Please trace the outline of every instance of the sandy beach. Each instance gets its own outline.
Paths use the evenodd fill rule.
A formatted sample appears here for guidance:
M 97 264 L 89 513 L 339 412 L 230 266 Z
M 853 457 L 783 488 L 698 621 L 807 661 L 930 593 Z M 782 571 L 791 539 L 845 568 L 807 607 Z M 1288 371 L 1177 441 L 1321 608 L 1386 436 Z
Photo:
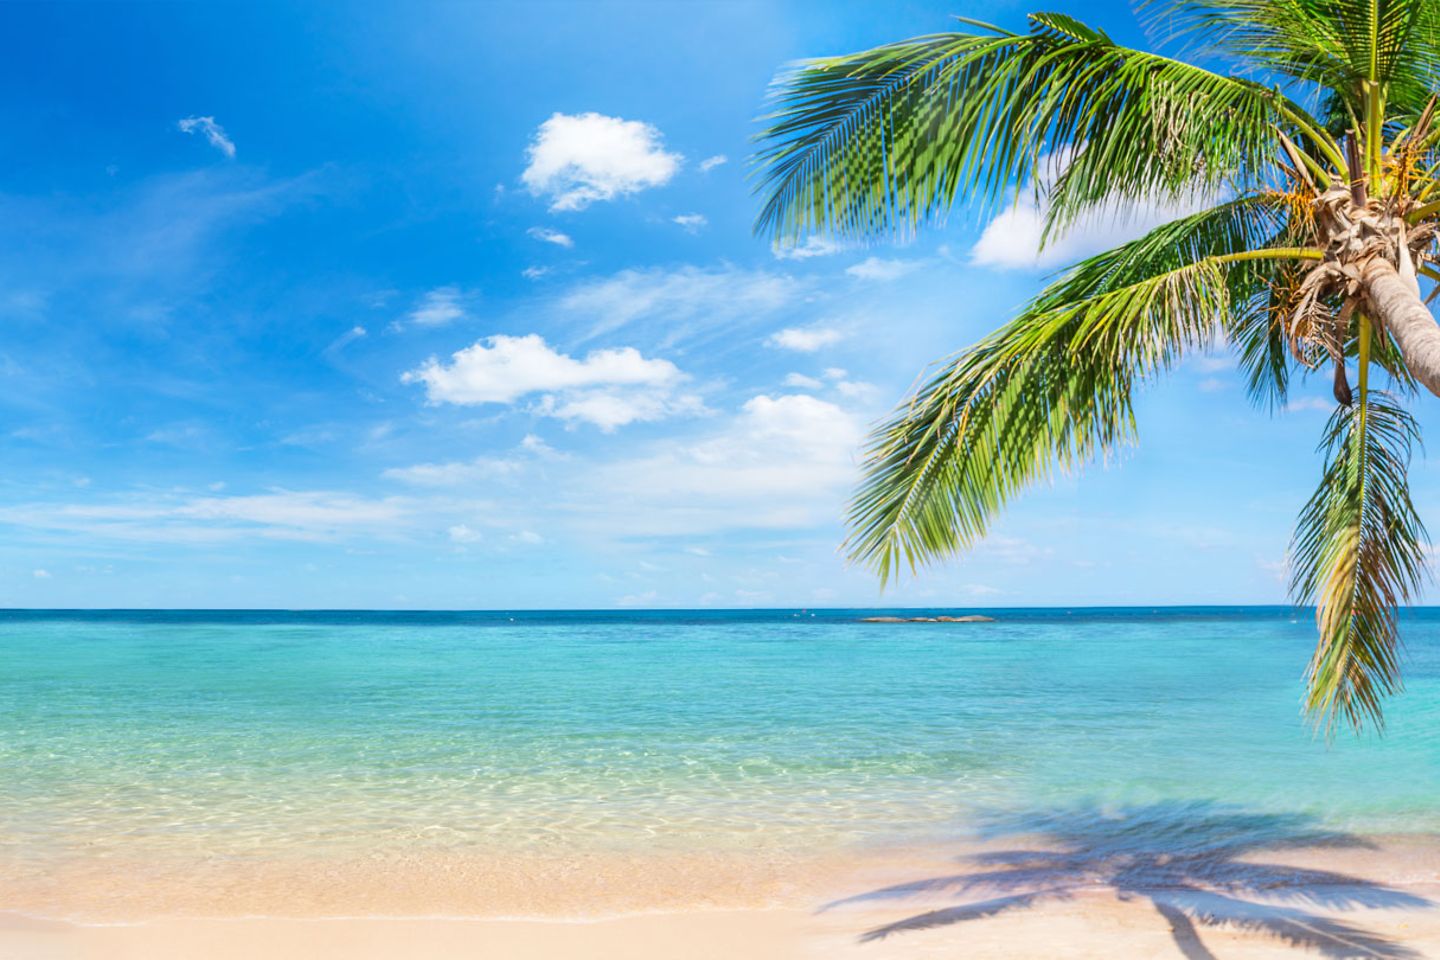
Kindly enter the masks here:
M 942 924 L 866 942 L 865 932 L 901 916 L 904 910 L 873 911 L 826 919 L 797 909 L 680 912 L 582 921 L 403 919 L 170 919 L 125 926 L 79 926 L 7 916 L 0 918 L 0 957 L 42 960 L 147 960 L 204 956 L 221 960 L 260 957 L 280 958 L 343 957 L 365 960 L 486 956 L 519 960 L 580 956 L 594 960 L 717 960 L 740 957 L 756 960 L 807 960 L 822 957 L 853 957 L 857 960 L 915 960 L 962 955 L 999 960 L 1039 960 L 1061 956 L 1086 960 L 1120 957 L 1214 958 L 1218 960 L 1290 960 L 1303 956 L 1420 958 L 1440 955 L 1440 919 L 1398 911 L 1366 911 L 1364 936 L 1337 930 L 1327 946 L 1311 949 L 1276 935 L 1260 935 L 1237 924 L 1206 929 L 1200 938 L 1175 934 L 1170 923 L 1149 908 L 1099 894 L 1081 900 L 973 922 L 960 931 Z M 1274 908 L 1268 918 L 1283 925 L 1284 909 Z
M 1282 958 L 1300 956 L 1414 958 L 1440 955 L 1440 858 L 1430 838 L 1393 837 L 1333 847 L 1310 847 L 1259 855 L 1197 857 L 1046 850 L 1043 846 L 888 851 L 842 859 L 763 861 L 708 857 L 573 861 L 568 884 L 559 864 L 464 870 L 458 861 L 413 863 L 409 873 L 378 864 L 263 864 L 197 874 L 195 883 L 113 864 L 71 870 L 51 888 L 30 893 L 62 907 L 0 913 L 0 957 L 11 958 L 352 957 L 635 958 L 928 958 L 964 954 L 1006 960 L 1056 957 Z M 12 904 L 24 891 L 7 889 Z

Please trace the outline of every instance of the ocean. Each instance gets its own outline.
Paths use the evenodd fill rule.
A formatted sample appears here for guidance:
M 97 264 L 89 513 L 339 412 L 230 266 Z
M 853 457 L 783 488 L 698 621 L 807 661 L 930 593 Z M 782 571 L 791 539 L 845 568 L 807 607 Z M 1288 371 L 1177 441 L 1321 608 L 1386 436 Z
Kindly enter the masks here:
M 942 842 L 1000 818 L 1069 816 L 1074 811 L 1224 811 L 1289 830 L 1297 823 L 1360 835 L 1440 835 L 1440 611 L 1405 614 L 1407 691 L 1388 703 L 1385 735 L 1317 737 L 1300 713 L 1301 676 L 1314 641 L 1312 617 L 1288 608 L 987 609 L 993 624 L 869 624 L 861 616 L 955 612 L 855 610 L 405 613 L 210 611 L 0 611 L 0 864 L 16 883 L 84 865 L 407 856 L 567 856 L 669 852 L 795 853 Z

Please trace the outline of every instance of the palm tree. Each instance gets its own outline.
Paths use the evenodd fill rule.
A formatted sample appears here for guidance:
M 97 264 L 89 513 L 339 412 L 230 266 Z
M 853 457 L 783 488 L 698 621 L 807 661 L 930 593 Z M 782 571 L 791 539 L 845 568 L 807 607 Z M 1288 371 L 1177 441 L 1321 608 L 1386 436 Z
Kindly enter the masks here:
M 1293 598 L 1317 608 L 1318 645 L 1307 671 L 1306 709 L 1330 733 L 1337 722 L 1382 724 L 1381 698 L 1399 689 L 1397 607 L 1413 599 L 1425 575 L 1426 534 L 1408 493 L 1406 471 L 1419 428 L 1401 403 L 1423 388 L 1440 396 L 1440 331 L 1420 294 L 1419 277 L 1434 280 L 1440 217 L 1440 133 L 1432 91 L 1440 88 L 1440 0 L 1178 0 L 1149 16 L 1152 34 L 1192 38 L 1193 61 L 1121 46 L 1100 30 L 1061 14 L 1031 14 L 1023 34 L 964 19 L 964 31 L 919 37 L 855 54 L 803 62 L 779 80 L 758 156 L 766 198 L 757 229 L 786 244 L 814 231 L 850 238 L 905 234 L 943 217 L 960 196 L 992 211 L 1026 188 L 1043 192 L 1049 238 L 1085 217 L 1144 204 L 1205 202 L 1209 207 L 1067 269 L 997 331 L 945 362 L 872 436 L 850 514 L 849 557 L 889 577 L 975 545 L 1005 501 L 1037 481 L 1113 452 L 1135 439 L 1134 391 L 1192 351 L 1222 342 L 1234 349 L 1257 405 L 1278 409 L 1295 374 L 1330 368 L 1337 405 L 1320 443 L 1326 462 L 1317 491 L 1301 511 L 1289 554 Z

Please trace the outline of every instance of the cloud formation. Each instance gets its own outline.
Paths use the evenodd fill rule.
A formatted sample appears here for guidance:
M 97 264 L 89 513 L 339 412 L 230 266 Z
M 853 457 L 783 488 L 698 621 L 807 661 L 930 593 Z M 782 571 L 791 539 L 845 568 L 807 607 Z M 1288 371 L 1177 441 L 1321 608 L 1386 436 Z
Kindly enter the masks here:
M 204 135 L 209 143 L 228 158 L 234 158 L 236 154 L 236 148 L 233 142 L 226 134 L 224 130 L 215 120 L 213 116 L 191 116 L 180 120 L 177 124 L 178 129 L 188 134 L 200 133 Z
M 405 317 L 405 325 L 424 327 L 438 327 L 447 325 L 466 316 L 466 311 L 464 307 L 465 295 L 457 286 L 444 286 L 428 291 Z
M 520 178 L 533 195 L 549 197 L 551 211 L 579 211 L 595 202 L 606 201 L 668 183 L 681 167 L 682 155 L 663 150 L 661 132 L 650 124 L 589 112 L 577 115 L 555 113 L 540 126 L 527 152 L 528 164 Z
M 917 260 L 886 259 L 872 256 L 847 268 L 846 274 L 861 280 L 886 282 L 899 279 L 919 269 L 924 264 Z
M 534 239 L 566 248 L 572 248 L 574 244 L 573 240 L 569 235 L 554 229 L 539 227 L 533 227 L 526 231 L 528 235 Z
M 487 338 L 453 354 L 448 364 L 433 358 L 401 378 L 405 383 L 423 383 L 431 404 L 512 404 L 524 398 L 539 395 L 532 412 L 565 420 L 588 422 L 608 431 L 632 422 L 652 420 L 704 409 L 697 397 L 675 394 L 686 377 L 671 361 L 645 357 L 632 347 L 597 350 L 580 359 L 553 350 L 538 333 L 519 337 L 500 335 Z
M 811 353 L 840 342 L 845 338 L 844 332 L 836 328 L 820 326 L 796 327 L 783 329 L 771 335 L 766 342 L 768 346 L 806 353 Z
M 832 238 L 813 234 L 806 237 L 803 243 L 796 244 L 776 243 L 772 245 L 772 253 L 778 259 L 792 259 L 801 260 L 832 255 L 844 249 L 842 244 Z
M 382 475 L 386 478 L 417 486 L 442 487 L 465 485 L 516 475 L 523 467 L 523 463 L 514 459 L 478 457 L 468 461 L 441 463 L 423 463 L 407 467 L 386 469 Z
M 805 394 L 755 395 L 719 430 L 687 446 L 668 443 L 653 455 L 603 466 L 593 473 L 587 485 L 589 501 L 604 508 L 595 523 L 619 524 L 631 535 L 699 533 L 738 528 L 798 528 L 824 522 L 842 513 L 844 496 L 854 479 L 855 452 L 864 437 L 859 418 L 835 404 Z M 644 504 L 644 511 L 626 510 L 626 505 Z
M 1162 224 L 1209 206 L 1214 198 L 1196 197 L 1172 203 L 1138 203 L 1097 209 L 1083 216 L 1060 235 L 1052 235 L 1042 249 L 1045 223 L 1049 208 L 1046 192 L 1065 165 L 1065 158 L 1042 157 L 1037 167 L 1042 171 L 1035 184 L 988 224 L 970 252 L 971 264 L 1002 269 L 1049 269 L 1070 264 L 1139 237 Z
M 771 313 L 792 302 L 801 291 L 801 284 L 786 275 L 727 266 L 713 269 L 685 266 L 671 269 L 624 270 L 608 278 L 587 282 L 575 288 L 560 301 L 562 309 L 591 318 L 591 327 L 586 337 L 597 337 L 638 322 L 654 320 L 664 324 L 669 341 L 679 340 L 693 327 L 752 321 Z

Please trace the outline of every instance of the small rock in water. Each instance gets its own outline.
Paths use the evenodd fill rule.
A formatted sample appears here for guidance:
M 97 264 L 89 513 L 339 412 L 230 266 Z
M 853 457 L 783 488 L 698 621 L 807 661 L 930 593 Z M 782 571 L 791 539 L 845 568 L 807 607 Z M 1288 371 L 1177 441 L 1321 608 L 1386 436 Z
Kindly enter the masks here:
M 966 615 L 962 616 L 914 617 L 907 618 L 892 616 L 862 617 L 860 622 L 875 623 L 961 623 L 994 622 L 994 618 L 981 615 Z

